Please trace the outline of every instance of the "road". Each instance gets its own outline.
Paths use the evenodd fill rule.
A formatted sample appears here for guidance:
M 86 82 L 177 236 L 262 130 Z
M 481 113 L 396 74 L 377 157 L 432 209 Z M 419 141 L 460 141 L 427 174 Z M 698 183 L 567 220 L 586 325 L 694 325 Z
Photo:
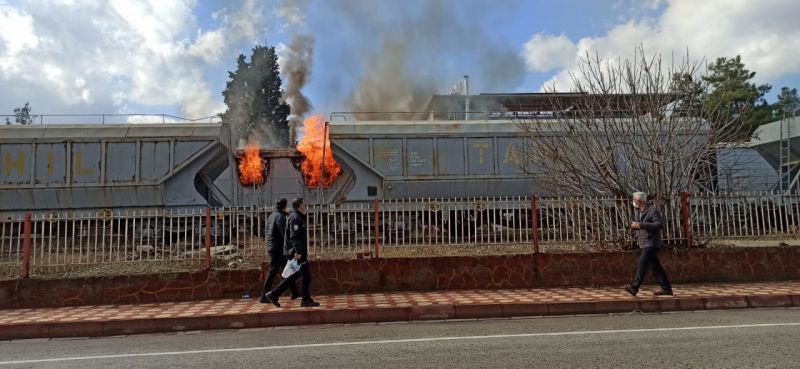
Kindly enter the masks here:
M 318 326 L 213 331 L 84 339 L 23 340 L 0 343 L 0 368 L 193 368 L 500 368 L 800 368 L 800 309 L 749 310 L 610 315 L 384 324 Z

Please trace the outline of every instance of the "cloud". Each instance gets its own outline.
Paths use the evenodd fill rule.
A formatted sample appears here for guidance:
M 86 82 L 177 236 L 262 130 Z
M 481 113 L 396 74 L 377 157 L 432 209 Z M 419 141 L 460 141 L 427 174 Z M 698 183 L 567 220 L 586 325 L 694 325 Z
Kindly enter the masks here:
M 39 40 L 33 32 L 33 21 L 31 17 L 10 6 L 5 6 L 0 3 L 0 39 L 3 45 L 2 54 L 10 56 L 15 55 L 26 49 L 38 47 Z
M 163 0 L 80 2 L 57 0 L 31 0 L 14 7 L 0 1 L 0 84 L 13 87 L 0 89 L 0 109 L 7 111 L 27 101 L 40 112 L 126 112 L 128 106 L 179 106 L 180 114 L 190 117 L 203 117 L 221 112 L 224 108 L 218 91 L 212 91 L 204 77 L 204 71 L 234 57 L 243 44 L 257 42 L 266 28 L 262 9 L 256 0 L 244 0 L 238 7 L 215 13 L 216 25 L 209 29 L 200 29 L 194 16 L 195 0 Z
M 671 0 L 666 3 L 663 13 L 655 18 L 644 16 L 627 20 L 610 28 L 605 35 L 594 37 L 585 37 L 573 43 L 558 36 L 543 34 L 534 35 L 521 49 L 531 70 L 541 71 L 552 65 L 561 63 L 556 73 L 546 84 L 554 83 L 559 90 L 566 90 L 571 86 L 569 72 L 574 71 L 582 57 L 588 52 L 593 55 L 597 53 L 607 60 L 632 58 L 636 48 L 641 45 L 647 53 L 661 52 L 666 62 L 670 62 L 673 56 L 678 60 L 688 52 L 692 60 L 711 62 L 719 57 L 732 57 L 740 54 L 747 68 L 757 72 L 756 82 L 767 82 L 786 75 L 800 72 L 800 28 L 796 24 L 796 18 L 800 11 L 800 2 L 793 0 L 768 0 L 757 2 L 742 0 L 709 0 L 700 2 L 689 0 Z M 544 52 L 535 50 L 537 46 L 544 49 L 551 47 L 557 60 L 552 62 L 546 61 Z M 571 61 L 559 58 L 574 48 L 575 52 Z M 654 1 L 653 6 L 662 5 Z
M 277 15 L 285 20 L 285 27 L 297 27 L 304 26 L 306 21 L 306 17 L 305 13 L 310 1 L 311 0 L 281 0 L 279 8 L 277 10 Z
M 215 18 L 222 21 L 222 26 L 214 30 L 199 33 L 196 43 L 189 46 L 190 53 L 201 58 L 210 63 L 219 63 L 224 56 L 230 56 L 235 46 L 247 41 L 254 41 L 259 35 L 259 31 L 266 27 L 262 12 L 258 7 L 255 0 L 245 0 L 240 8 L 233 14 L 228 14 L 226 9 L 214 14 Z
M 540 33 L 535 35 L 523 45 L 523 50 L 522 54 L 529 70 L 534 71 L 544 72 L 565 67 L 569 65 L 575 59 L 577 48 L 565 35 L 555 36 Z

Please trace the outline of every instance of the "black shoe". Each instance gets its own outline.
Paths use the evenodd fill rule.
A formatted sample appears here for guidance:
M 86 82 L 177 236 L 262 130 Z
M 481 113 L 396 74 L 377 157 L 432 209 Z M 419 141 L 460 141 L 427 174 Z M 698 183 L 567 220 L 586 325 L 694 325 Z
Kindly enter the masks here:
M 292 299 L 290 300 L 295 300 L 301 297 L 300 295 L 294 292 L 292 292 L 290 298 Z
M 268 292 L 268 293 L 264 295 L 264 297 L 267 301 L 271 303 L 277 307 L 281 307 L 281 306 L 278 301 L 278 297 L 275 296 L 271 293 L 273 292 Z
M 638 291 L 639 290 L 635 289 L 632 285 L 626 285 L 624 288 L 625 291 L 631 295 L 635 297 L 637 295 Z
M 673 295 L 673 291 L 671 290 L 660 289 L 659 291 L 654 292 L 654 295 L 657 296 L 671 296 Z
M 266 303 L 270 303 L 270 302 L 266 297 L 262 295 L 261 299 L 260 297 L 259 303 L 266 304 Z
M 304 298 L 301 303 L 301 307 L 316 307 L 320 306 L 320 303 L 311 299 L 305 300 Z

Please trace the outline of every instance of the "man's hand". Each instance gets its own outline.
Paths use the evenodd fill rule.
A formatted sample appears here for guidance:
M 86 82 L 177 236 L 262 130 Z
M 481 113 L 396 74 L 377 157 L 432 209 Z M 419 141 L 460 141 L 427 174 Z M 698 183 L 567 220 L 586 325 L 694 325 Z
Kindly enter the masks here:
M 300 259 L 301 261 L 302 255 L 298 254 L 295 254 L 294 259 L 299 261 Z
M 631 228 L 635 230 L 639 230 L 641 227 L 639 222 L 632 222 L 631 224 Z

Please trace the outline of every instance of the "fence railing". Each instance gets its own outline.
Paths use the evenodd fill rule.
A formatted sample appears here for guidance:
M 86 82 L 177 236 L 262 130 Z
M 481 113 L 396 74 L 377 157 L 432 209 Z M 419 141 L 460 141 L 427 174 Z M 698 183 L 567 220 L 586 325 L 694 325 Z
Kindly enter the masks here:
M 533 197 L 378 200 L 369 203 L 353 203 L 309 206 L 308 234 L 310 254 L 317 258 L 379 257 L 382 252 L 456 246 L 516 246 L 527 252 L 550 252 L 558 250 L 597 251 L 633 246 L 634 236 L 629 227 L 636 215 L 628 198 L 539 198 Z M 265 258 L 265 222 L 271 210 L 265 206 L 211 209 L 139 211 L 131 210 L 106 210 L 87 213 L 67 212 L 34 213 L 0 220 L 0 276 L 24 276 L 58 270 L 69 272 L 123 274 L 186 265 L 209 268 L 258 266 Z M 719 239 L 792 238 L 800 236 L 800 195 L 764 194 L 685 195 L 662 201 L 660 207 L 665 219 L 663 238 L 668 244 L 683 245 Z
M 147 271 L 160 264 L 181 263 L 214 266 L 242 265 L 248 263 L 256 265 L 264 254 L 264 224 L 270 210 L 263 207 L 158 211 L 102 211 L 89 213 L 55 212 L 28 215 L 0 221 L 0 276 L 15 272 L 14 265 L 25 271 L 18 274 L 24 275 L 29 271 L 54 269 L 68 271 L 84 269 L 107 269 L 112 265 L 122 274 L 136 271 L 135 264 Z
M 800 235 L 800 194 L 733 194 L 731 195 L 703 196 L 691 197 L 689 201 L 691 212 L 690 216 L 692 231 L 700 239 L 725 239 L 794 236 Z
M 30 115 L 24 124 L 35 124 L 39 125 L 46 124 L 120 124 L 143 123 L 163 124 L 164 123 L 220 123 L 222 119 L 218 116 L 211 116 L 196 118 L 189 118 L 165 114 L 143 114 L 135 113 L 133 114 L 46 114 Z M 11 124 L 17 124 L 17 115 L 0 115 L 0 124 L 5 125 L 7 120 Z

